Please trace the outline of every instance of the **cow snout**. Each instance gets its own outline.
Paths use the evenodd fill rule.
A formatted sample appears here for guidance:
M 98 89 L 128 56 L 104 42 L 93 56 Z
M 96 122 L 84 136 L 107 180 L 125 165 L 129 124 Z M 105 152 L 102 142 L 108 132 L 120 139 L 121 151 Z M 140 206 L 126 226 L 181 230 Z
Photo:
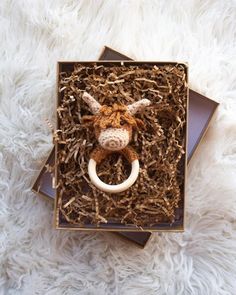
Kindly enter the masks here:
M 102 130 L 98 138 L 99 144 L 105 149 L 113 151 L 117 151 L 123 149 L 128 145 L 129 141 L 129 133 L 127 130 L 120 128 L 107 128 L 109 129 Z

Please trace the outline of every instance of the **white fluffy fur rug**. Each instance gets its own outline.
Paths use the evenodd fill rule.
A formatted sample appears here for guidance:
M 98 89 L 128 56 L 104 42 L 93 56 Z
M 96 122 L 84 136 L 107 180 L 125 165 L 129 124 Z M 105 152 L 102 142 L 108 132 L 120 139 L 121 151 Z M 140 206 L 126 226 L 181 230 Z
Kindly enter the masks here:
M 47 0 L 0 0 L 1 11 L 0 28 L 1 32 L 0 91 L 1 96 L 0 109 L 0 271 L 0 294 L 22 294 L 26 295 L 41 294 L 113 294 L 130 295 L 155 294 L 162 295 L 191 294 L 216 295 L 236 294 L 236 77 L 236 2 L 228 0 L 209 1 L 155 1 L 113 0 L 109 1 Z M 89 234 L 76 232 L 63 232 L 52 229 L 52 207 L 30 191 L 33 180 L 52 145 L 50 133 L 44 121 L 45 117 L 53 121 L 55 94 L 56 60 L 96 60 L 104 44 L 108 45 L 138 60 L 175 60 L 188 61 L 190 66 L 190 83 L 192 88 L 221 102 L 218 113 L 198 151 L 192 160 L 189 170 L 187 197 L 187 220 L 185 233 L 170 233 L 154 234 L 144 251 L 110 234 L 100 233 Z

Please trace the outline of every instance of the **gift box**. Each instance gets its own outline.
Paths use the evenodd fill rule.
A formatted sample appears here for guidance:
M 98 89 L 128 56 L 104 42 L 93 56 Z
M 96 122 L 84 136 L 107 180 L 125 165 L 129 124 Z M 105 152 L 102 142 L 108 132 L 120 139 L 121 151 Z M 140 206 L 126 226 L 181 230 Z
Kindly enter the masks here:
M 97 61 L 93 62 L 58 62 L 58 71 L 57 133 L 55 139 L 55 175 L 56 183 L 55 224 L 57 229 L 112 231 L 150 231 L 183 230 L 184 218 L 184 207 L 187 152 L 188 70 L 186 64 L 173 62 Z
M 188 151 L 188 162 L 192 156 L 202 137 L 206 131 L 210 121 L 216 109 L 218 104 L 214 101 L 207 98 L 191 90 L 190 90 L 189 113 L 189 126 Z M 51 174 L 47 172 L 45 166 L 44 166 L 39 175 L 36 181 L 33 186 L 33 190 L 43 196 L 52 200 L 55 195 L 55 191 L 52 187 L 51 180 Z M 148 232 L 136 233 L 138 232 L 123 232 L 119 234 L 124 236 L 142 246 L 144 246 L 151 234 Z M 108 60 L 109 59 L 122 59 L 124 60 L 128 58 L 115 51 L 111 49 L 106 47 L 103 52 L 100 58 Z M 47 160 L 47 164 L 49 163 L 53 166 L 54 158 L 54 149 Z M 177 228 L 177 230 L 181 230 L 184 228 Z M 171 230 L 176 230 L 176 228 L 171 228 Z

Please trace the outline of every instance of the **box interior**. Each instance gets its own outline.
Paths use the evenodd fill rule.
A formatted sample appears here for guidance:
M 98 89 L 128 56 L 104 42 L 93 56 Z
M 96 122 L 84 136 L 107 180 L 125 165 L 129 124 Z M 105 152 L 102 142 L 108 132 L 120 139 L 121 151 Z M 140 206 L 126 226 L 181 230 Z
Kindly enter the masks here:
M 180 190 L 181 194 L 178 208 L 175 209 L 175 215 L 174 221 L 159 221 L 152 226 L 148 225 L 142 225 L 142 228 L 139 227 L 132 224 L 124 224 L 110 221 L 107 223 L 93 224 L 85 222 L 84 226 L 72 222 L 68 223 L 67 219 L 64 219 L 60 210 L 58 204 L 60 204 L 59 189 L 58 190 L 58 195 L 56 199 L 56 214 L 55 219 L 57 228 L 67 228 L 79 230 L 91 230 L 120 231 L 118 230 L 127 231 L 133 230 L 131 231 L 148 231 L 171 230 L 183 230 L 184 216 L 184 196 L 185 192 L 183 187 L 185 183 L 185 174 L 186 160 L 187 156 L 186 153 L 181 155 L 181 163 L 177 171 L 178 175 L 177 179 L 183 179 L 183 186 L 181 183 Z M 149 62 L 147 61 L 143 62 L 125 61 L 121 62 L 115 61 L 110 62 L 106 61 L 98 61 L 94 62 L 79 62 L 80 65 L 85 66 L 92 66 L 95 62 L 97 66 L 103 65 L 107 69 L 114 66 L 116 67 L 125 68 L 127 72 L 130 67 L 136 66 L 141 67 L 150 67 L 151 70 L 155 66 L 161 68 L 167 66 L 172 69 L 177 65 L 176 69 L 177 68 L 181 68 L 181 65 L 185 73 L 185 78 L 187 82 L 188 75 L 187 68 L 185 64 L 178 63 L 178 66 L 175 62 Z M 78 62 L 59 62 L 59 70 L 58 75 L 59 77 L 61 72 L 66 72 L 70 73 L 71 71 Z M 58 107 L 60 106 L 62 99 L 62 93 L 58 93 Z M 188 136 L 186 134 L 187 122 L 183 130 L 184 130 L 184 135 L 180 135 L 186 137 Z M 58 151 L 59 153 L 60 145 L 56 144 L 56 156 Z M 58 182 L 59 173 L 56 173 L 56 182 Z M 186 101 L 188 110 L 188 94 L 187 92 Z M 176 103 L 172 100 L 170 100 L 171 105 Z M 59 124 L 56 129 L 60 129 L 62 128 Z M 186 139 L 185 141 L 184 148 L 186 152 Z M 173 78 L 176 76 L 170 72 Z M 167 101 L 169 100 L 169 97 L 166 97 Z M 164 78 L 164 84 L 166 81 Z M 58 120 L 58 121 L 60 125 L 60 120 Z

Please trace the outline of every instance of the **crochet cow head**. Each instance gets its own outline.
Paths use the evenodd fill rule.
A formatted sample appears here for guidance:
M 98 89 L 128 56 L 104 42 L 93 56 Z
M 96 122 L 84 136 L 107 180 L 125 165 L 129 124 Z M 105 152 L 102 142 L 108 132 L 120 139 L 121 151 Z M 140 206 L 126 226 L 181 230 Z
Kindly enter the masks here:
M 85 91 L 82 97 L 88 106 L 93 115 L 94 116 L 84 116 L 83 118 L 85 122 L 87 121 L 92 122 L 95 131 L 95 135 L 101 147 L 107 150 L 114 151 L 118 151 L 124 149 L 129 143 L 132 137 L 132 132 L 133 128 L 137 128 L 143 125 L 143 122 L 139 119 L 133 116 L 139 111 L 150 105 L 151 102 L 147 99 L 143 99 L 127 106 L 122 104 L 113 104 L 112 106 L 100 105 L 91 95 L 86 92 Z

